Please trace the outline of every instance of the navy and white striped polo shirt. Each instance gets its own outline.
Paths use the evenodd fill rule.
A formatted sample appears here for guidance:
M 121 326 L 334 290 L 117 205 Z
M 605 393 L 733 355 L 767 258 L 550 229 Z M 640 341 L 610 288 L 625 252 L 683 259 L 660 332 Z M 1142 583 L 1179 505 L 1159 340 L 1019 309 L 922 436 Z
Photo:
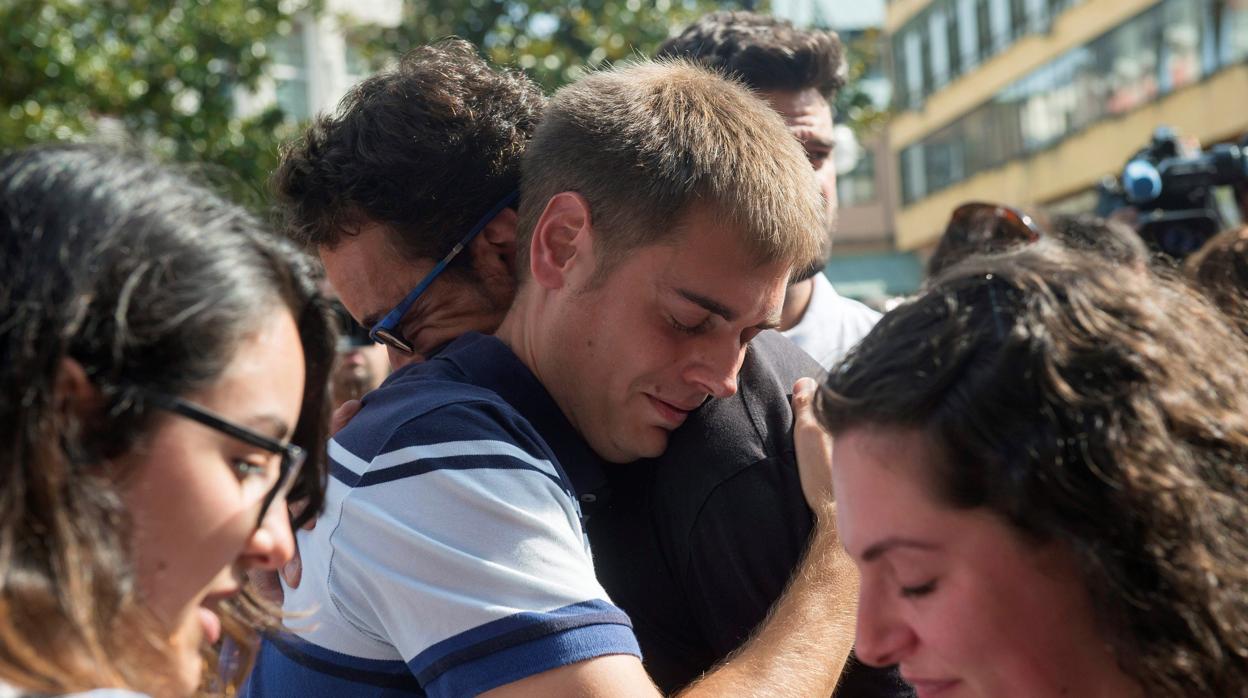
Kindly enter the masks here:
M 601 477 L 597 461 L 535 377 L 499 339 L 474 333 L 458 339 L 430 361 L 399 370 L 365 399 L 362 410 L 330 443 L 331 474 L 324 513 L 313 530 L 296 534 L 304 565 L 301 586 L 285 590 L 288 634 L 265 641 L 246 693 L 251 696 L 469 696 L 551 669 L 607 654 L 640 654 L 627 616 L 612 604 L 596 579 L 574 487 Z

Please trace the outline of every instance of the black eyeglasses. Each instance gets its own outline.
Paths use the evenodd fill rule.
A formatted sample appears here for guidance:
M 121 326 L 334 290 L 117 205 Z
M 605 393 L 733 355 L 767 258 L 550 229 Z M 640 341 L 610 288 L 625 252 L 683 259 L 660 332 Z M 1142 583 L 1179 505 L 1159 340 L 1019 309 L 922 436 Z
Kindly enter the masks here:
M 290 443 L 283 443 L 231 422 L 208 410 L 177 397 L 145 391 L 139 393 L 143 401 L 161 409 L 177 414 L 250 445 L 281 456 L 278 479 L 263 498 L 257 521 L 258 526 L 262 523 L 271 504 L 279 498 L 284 498 L 297 478 L 306 459 L 306 452 L 298 446 Z
M 520 192 L 512 192 L 494 205 L 469 231 L 435 266 L 402 301 L 371 329 L 370 336 L 373 341 L 382 343 L 406 354 L 414 354 L 414 346 L 398 328 L 409 309 L 458 254 L 504 209 L 514 204 Z

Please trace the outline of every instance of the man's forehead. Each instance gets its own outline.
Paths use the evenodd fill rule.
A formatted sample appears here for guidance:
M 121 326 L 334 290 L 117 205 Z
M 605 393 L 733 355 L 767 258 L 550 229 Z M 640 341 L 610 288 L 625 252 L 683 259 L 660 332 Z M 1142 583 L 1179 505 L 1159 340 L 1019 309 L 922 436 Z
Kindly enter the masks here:
M 781 115 L 790 131 L 803 140 L 820 139 L 831 141 L 833 122 L 830 106 L 816 90 L 811 88 L 801 91 L 781 91 L 761 93 L 776 112 Z

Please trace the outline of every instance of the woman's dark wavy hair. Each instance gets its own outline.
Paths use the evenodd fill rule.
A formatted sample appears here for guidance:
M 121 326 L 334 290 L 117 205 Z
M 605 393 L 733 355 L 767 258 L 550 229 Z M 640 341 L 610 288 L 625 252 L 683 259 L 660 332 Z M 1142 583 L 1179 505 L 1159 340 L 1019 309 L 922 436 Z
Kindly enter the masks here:
M 1248 696 L 1248 353 L 1242 340 L 1210 304 L 1183 283 L 1139 269 L 1111 266 L 1095 255 L 1078 255 L 1045 241 L 1012 252 L 971 258 L 938 276 L 922 294 L 889 313 L 829 377 L 819 399 L 820 415 L 833 434 L 860 427 L 880 426 L 923 429 L 944 450 L 925 473 L 936 498 L 955 508 L 987 508 L 1036 542 L 1057 541 L 1072 548 L 1098 613 L 1097 622 L 1123 669 L 1154 696 Z
M 143 405 L 141 390 L 181 396 L 213 383 L 231 361 L 241 340 L 285 308 L 296 318 L 307 366 L 303 408 L 292 439 L 310 454 L 294 495 L 311 499 L 308 517 L 320 509 L 326 471 L 324 451 L 329 404 L 325 393 L 335 342 L 332 317 L 305 256 L 292 245 L 264 232 L 253 217 L 186 178 L 136 156 L 93 146 L 46 146 L 0 156 L 0 421 L 0 669 L 0 678 L 29 690 L 56 694 L 106 685 L 149 686 L 162 669 L 139 657 L 144 618 L 130 563 L 129 522 L 113 483 L 127 474 L 114 471 L 110 460 L 130 449 L 146 434 L 154 412 Z M 66 359 L 78 362 L 103 400 L 97 415 L 81 420 L 56 403 L 55 383 Z M 243 599 L 226 625 L 254 624 L 271 618 L 257 601 Z

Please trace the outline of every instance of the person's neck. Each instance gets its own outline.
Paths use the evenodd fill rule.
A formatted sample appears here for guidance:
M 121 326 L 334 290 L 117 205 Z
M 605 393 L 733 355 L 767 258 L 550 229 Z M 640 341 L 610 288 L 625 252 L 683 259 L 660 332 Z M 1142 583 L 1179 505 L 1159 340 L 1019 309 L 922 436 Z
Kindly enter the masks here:
M 814 277 L 792 284 L 787 289 L 782 312 L 780 330 L 786 331 L 797 325 L 803 318 L 809 306 L 813 293 Z
M 493 334 L 507 346 L 540 381 L 541 377 L 536 359 L 537 355 L 533 334 L 530 330 L 533 326 L 532 319 L 537 309 L 533 307 L 541 300 L 533 297 L 529 291 L 521 289 L 517 294 L 512 305 Z

